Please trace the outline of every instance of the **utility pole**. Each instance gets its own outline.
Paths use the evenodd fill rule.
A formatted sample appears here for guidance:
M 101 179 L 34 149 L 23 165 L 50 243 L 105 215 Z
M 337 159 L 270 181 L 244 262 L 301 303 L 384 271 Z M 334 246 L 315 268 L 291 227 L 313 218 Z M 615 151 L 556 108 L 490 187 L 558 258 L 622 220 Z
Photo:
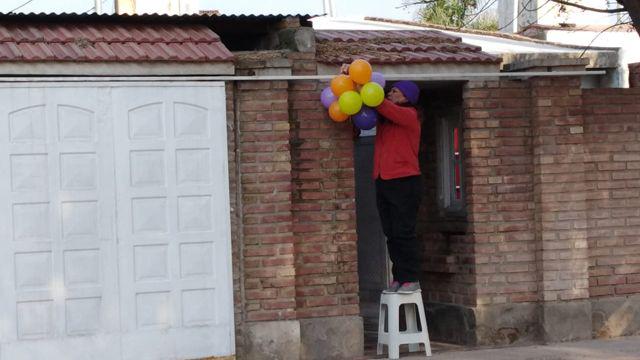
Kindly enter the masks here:
M 136 10 L 135 0 L 115 0 L 115 9 L 117 14 L 135 14 Z
M 102 12 L 102 0 L 95 0 L 95 13 L 97 14 L 101 14 Z
M 335 15 L 335 13 L 332 0 L 323 0 L 323 4 L 324 12 L 327 16 L 332 17 L 336 16 Z

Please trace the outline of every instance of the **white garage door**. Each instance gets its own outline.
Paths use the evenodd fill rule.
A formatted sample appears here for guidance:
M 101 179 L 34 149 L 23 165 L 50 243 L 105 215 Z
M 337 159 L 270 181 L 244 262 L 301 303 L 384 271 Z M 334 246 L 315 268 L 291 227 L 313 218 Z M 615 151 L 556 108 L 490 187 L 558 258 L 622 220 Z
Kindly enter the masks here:
M 225 100 L 223 83 L 90 83 L 85 86 L 44 83 L 0 86 L 0 233 L 0 360 L 27 359 L 183 359 L 234 354 L 234 345 Z

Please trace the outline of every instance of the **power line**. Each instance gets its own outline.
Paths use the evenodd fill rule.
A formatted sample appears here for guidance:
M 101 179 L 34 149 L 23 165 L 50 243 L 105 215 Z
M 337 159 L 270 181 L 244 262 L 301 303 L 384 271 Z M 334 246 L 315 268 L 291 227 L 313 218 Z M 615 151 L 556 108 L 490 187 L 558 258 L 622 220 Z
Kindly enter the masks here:
M 82 13 L 88 13 L 92 11 L 97 10 L 95 5 L 93 6 L 87 10 Z M 101 7 L 105 2 L 106 0 L 101 0 L 100 3 Z
M 525 10 L 528 11 L 536 11 L 540 9 L 546 5 L 553 0 L 548 0 L 538 7 L 534 9 L 529 9 L 528 7 L 532 0 L 528 0 L 527 3 L 523 3 L 523 4 L 522 8 L 514 18 L 508 23 L 502 27 L 501 27 L 497 30 L 500 31 L 504 29 L 513 23 L 513 22 L 518 20 L 520 16 Z
M 498 1 L 499 0 L 494 0 L 491 2 L 487 1 L 483 7 L 475 14 L 474 13 L 473 17 L 464 24 L 463 24 L 462 28 L 464 28 L 468 26 L 470 24 L 481 14 Z
M 596 35 L 582 52 L 578 58 L 582 58 L 585 53 L 591 48 L 591 46 L 600 35 L 616 26 L 629 24 L 632 22 L 616 22 L 616 23 L 602 30 Z
M 27 5 L 33 1 L 35 0 L 29 0 L 19 6 L 8 12 L 8 14 L 12 13 Z

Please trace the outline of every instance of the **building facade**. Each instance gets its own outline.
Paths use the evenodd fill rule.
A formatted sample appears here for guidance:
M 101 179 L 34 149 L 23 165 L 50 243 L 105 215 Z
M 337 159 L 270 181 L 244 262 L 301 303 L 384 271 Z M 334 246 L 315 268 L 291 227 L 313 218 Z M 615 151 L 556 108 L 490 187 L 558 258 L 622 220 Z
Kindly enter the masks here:
M 0 356 L 50 354 L 64 359 L 72 349 L 95 351 L 97 344 L 108 343 L 121 358 L 134 358 L 150 350 L 177 358 L 217 357 L 300 359 L 348 358 L 361 355 L 372 324 L 370 308 L 386 277 L 382 241 L 371 200 L 371 180 L 365 167 L 370 158 L 370 138 L 355 137 L 350 123 L 331 123 L 318 98 L 323 88 L 340 64 L 362 56 L 391 78 L 448 72 L 448 79 L 420 79 L 423 122 L 421 161 L 425 184 L 417 231 L 423 247 L 422 285 L 432 339 L 470 345 L 519 344 L 638 334 L 640 324 L 640 164 L 639 89 L 584 89 L 582 71 L 562 76 L 499 76 L 500 59 L 438 31 L 390 33 L 370 32 L 313 32 L 305 16 L 123 17 L 7 15 L 7 34 L 0 49 L 5 86 L 26 89 L 10 92 L 0 106 L 6 125 L 1 136 L 5 168 L 1 189 L 5 216 L 3 320 Z M 483 71 L 497 74 L 487 79 L 468 79 L 462 75 Z M 79 37 L 48 30 L 55 23 L 56 28 L 84 33 Z

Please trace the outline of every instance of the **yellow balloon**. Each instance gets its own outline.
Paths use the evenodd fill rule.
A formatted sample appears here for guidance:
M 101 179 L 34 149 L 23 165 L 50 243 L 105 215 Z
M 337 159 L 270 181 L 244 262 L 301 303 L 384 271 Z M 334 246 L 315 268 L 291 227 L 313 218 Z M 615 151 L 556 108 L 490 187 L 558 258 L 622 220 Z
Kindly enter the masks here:
M 369 82 L 363 86 L 360 92 L 361 97 L 364 104 L 370 107 L 375 107 L 379 105 L 383 102 L 384 98 L 384 89 L 378 84 L 374 82 Z
M 361 110 L 362 104 L 362 98 L 357 92 L 353 91 L 346 91 L 340 96 L 338 101 L 341 111 L 347 115 L 351 115 L 355 114 Z

